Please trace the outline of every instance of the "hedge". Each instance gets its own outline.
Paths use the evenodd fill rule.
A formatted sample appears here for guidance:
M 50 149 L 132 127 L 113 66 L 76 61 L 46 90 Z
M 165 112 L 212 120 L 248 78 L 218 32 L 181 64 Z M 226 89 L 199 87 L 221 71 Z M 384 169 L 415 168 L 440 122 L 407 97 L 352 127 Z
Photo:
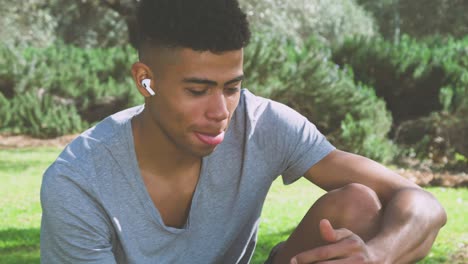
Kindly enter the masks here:
M 421 159 L 430 159 L 435 163 L 447 164 L 456 159 L 457 155 L 468 156 L 468 149 L 467 136 L 465 132 L 468 122 L 468 37 L 461 39 L 434 37 L 419 42 L 405 35 L 399 43 L 395 44 L 379 38 L 367 39 L 349 39 L 341 46 L 334 49 L 333 60 L 343 68 L 352 69 L 355 81 L 374 87 L 377 95 L 385 100 L 394 120 L 391 137 L 407 151 L 403 152 Z
M 53 137 L 64 134 L 78 132 L 108 115 L 130 106 L 142 103 L 142 98 L 138 95 L 130 75 L 130 65 L 137 60 L 136 52 L 128 46 L 105 49 L 82 49 L 60 44 L 46 48 L 34 48 L 18 49 L 0 46 L 0 89 L 2 105 L 0 109 L 0 132 L 29 134 L 38 137 Z M 327 58 L 331 55 L 329 49 L 312 40 L 301 47 L 286 39 L 256 36 L 245 52 L 245 72 L 247 78 L 244 85 L 258 94 L 280 101 L 293 107 L 314 122 L 329 138 L 339 148 L 359 153 L 381 161 L 391 160 L 394 154 L 394 146 L 386 137 L 392 122 L 390 114 L 386 111 L 384 101 L 378 98 L 372 88 L 354 82 L 347 71 L 339 69 Z
M 136 59 L 136 54 L 131 48 L 127 46 L 104 49 L 82 49 L 72 46 L 58 44 L 45 48 L 18 48 L 4 45 L 0 47 L 0 99 L 4 102 L 0 108 L 0 132 L 29 134 L 36 137 L 55 137 L 63 134 L 79 132 L 85 127 L 119 110 L 142 102 L 133 86 L 133 82 L 130 73 L 130 66 Z

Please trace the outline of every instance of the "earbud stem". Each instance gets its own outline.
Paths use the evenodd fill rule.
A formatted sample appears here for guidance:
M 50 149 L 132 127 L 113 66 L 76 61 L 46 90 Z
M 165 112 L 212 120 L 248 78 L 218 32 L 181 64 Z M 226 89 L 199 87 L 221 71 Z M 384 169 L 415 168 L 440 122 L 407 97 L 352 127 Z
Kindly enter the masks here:
M 153 96 L 155 95 L 155 93 L 150 86 L 151 80 L 149 79 L 143 79 L 141 83 L 143 87 L 147 90 L 150 95 Z

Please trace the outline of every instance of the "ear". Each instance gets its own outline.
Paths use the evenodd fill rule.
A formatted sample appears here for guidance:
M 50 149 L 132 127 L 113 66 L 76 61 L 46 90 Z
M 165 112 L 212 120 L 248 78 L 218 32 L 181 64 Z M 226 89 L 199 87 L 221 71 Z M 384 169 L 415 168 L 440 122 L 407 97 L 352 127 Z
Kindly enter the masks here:
M 151 81 L 150 86 L 154 88 L 154 77 L 150 68 L 145 64 L 141 62 L 137 62 L 132 65 L 132 66 L 131 70 L 134 81 L 137 88 L 140 93 L 141 94 L 145 97 L 151 97 L 151 95 L 142 84 L 143 79 L 150 79 Z

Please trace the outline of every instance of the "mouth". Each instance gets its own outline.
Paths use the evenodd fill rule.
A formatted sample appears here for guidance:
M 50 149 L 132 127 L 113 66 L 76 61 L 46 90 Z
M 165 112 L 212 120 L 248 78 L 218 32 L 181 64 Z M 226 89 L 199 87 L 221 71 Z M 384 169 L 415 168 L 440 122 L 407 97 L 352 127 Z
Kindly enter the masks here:
M 223 131 L 216 133 L 209 133 L 195 132 L 196 137 L 205 144 L 213 146 L 219 145 L 224 140 L 225 132 Z

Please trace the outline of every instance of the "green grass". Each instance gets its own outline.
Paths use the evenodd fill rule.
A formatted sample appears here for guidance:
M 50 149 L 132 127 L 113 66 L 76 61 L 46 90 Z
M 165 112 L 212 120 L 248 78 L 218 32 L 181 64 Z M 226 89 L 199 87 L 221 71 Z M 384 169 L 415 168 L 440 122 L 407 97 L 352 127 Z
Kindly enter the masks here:
M 0 150 L 0 263 L 5 264 L 16 263 L 39 263 L 39 237 L 41 210 L 39 200 L 39 192 L 42 174 L 47 167 L 57 156 L 60 150 L 55 148 L 36 148 L 38 149 Z M 290 186 L 283 186 L 279 180 L 274 183 L 265 204 L 260 227 L 259 242 L 252 263 L 263 263 L 272 247 L 277 243 L 286 239 L 310 206 L 324 192 L 305 181 L 301 180 Z M 449 218 L 448 224 L 441 231 L 431 252 L 427 258 L 420 262 L 425 264 L 446 263 L 455 263 L 449 261 L 450 255 L 459 249 L 460 245 L 468 243 L 468 189 L 428 188 L 441 202 L 447 210 Z M 460 263 L 468 263 L 468 259 L 463 259 Z
M 21 263 L 39 263 L 39 242 L 41 210 L 39 199 L 39 195 L 41 179 L 42 174 L 49 164 L 57 157 L 59 150 L 55 149 L 22 149 L 20 150 L 0 150 L 0 257 L 0 263 L 6 264 Z

